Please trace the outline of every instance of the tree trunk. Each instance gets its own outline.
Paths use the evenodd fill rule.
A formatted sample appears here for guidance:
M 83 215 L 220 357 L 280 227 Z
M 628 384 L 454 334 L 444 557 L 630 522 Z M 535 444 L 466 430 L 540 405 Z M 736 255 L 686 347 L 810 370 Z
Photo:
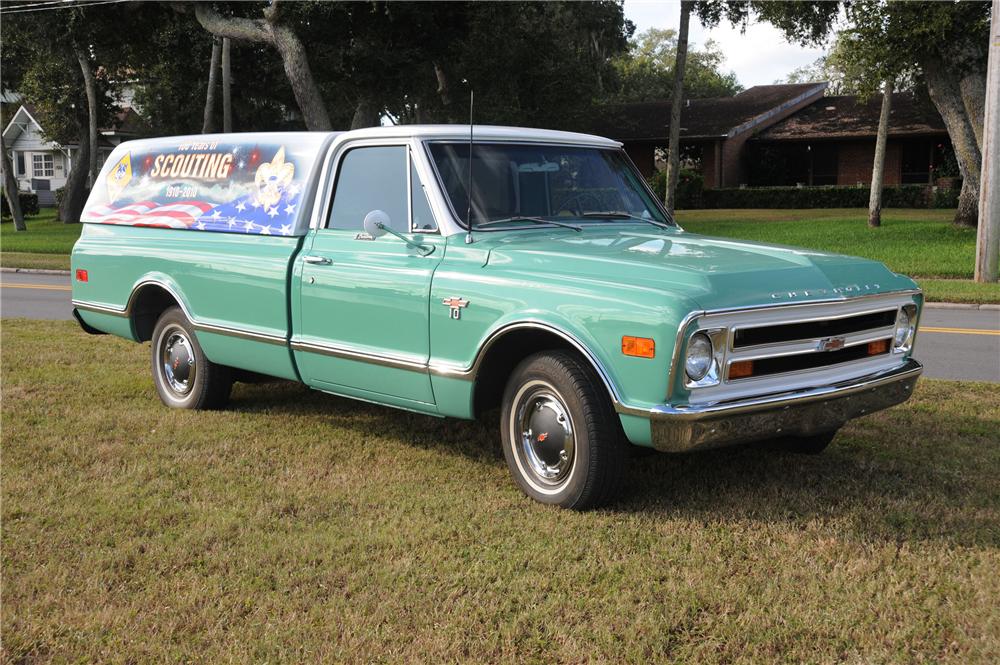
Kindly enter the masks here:
M 988 75 L 984 90 L 984 121 L 982 151 L 982 189 L 979 204 L 979 227 L 977 235 L 977 251 L 974 278 L 978 282 L 997 282 L 1000 278 L 998 274 L 1000 267 L 1000 0 L 993 0 L 988 61 Z
M 213 39 L 213 44 L 210 61 L 210 66 L 203 120 L 202 133 L 205 134 L 215 131 L 214 120 L 218 83 L 218 75 L 220 67 L 221 51 L 220 39 L 217 37 Z
M 963 181 L 954 223 L 959 226 L 976 226 L 978 217 L 978 205 L 982 155 L 960 91 L 960 85 L 941 60 L 935 57 L 927 57 L 922 64 L 930 96 L 945 124 L 954 149 L 956 158 Z
M 967 74 L 961 78 L 959 86 L 966 111 L 980 151 L 983 151 L 984 116 L 986 97 L 986 72 L 980 71 L 975 71 Z
M 293 30 L 279 23 L 279 2 L 275 0 L 264 11 L 265 19 L 250 19 L 235 17 L 223 17 L 215 11 L 210 3 L 194 3 L 195 17 L 205 30 L 217 36 L 240 40 L 266 43 L 276 48 L 282 59 L 286 76 L 291 86 L 307 129 L 317 131 L 328 131 L 332 126 L 321 93 L 312 75 L 304 47 Z
M 352 119 L 351 130 L 356 129 L 379 126 L 381 121 L 381 109 L 369 98 L 363 97 L 357 103 L 356 110 Z
M 97 149 L 98 133 L 97 121 L 98 111 L 98 104 L 96 83 L 90 65 L 89 59 L 83 47 L 76 45 L 75 50 L 83 75 L 88 106 L 88 141 L 89 145 L 88 156 L 88 174 L 90 183 L 95 182 L 98 175 Z
M 232 132 L 231 78 L 231 41 L 229 37 L 223 38 L 222 53 L 222 82 L 223 104 L 223 132 L 228 133 Z
M 691 10 L 693 3 L 689 0 L 682 0 L 676 57 L 674 68 L 673 92 L 669 133 L 668 159 L 666 173 L 666 182 L 665 205 L 670 216 L 674 215 L 676 203 L 676 190 L 678 179 L 679 164 L 681 111 L 683 103 L 683 84 L 688 46 L 688 36 Z
M 877 136 L 870 193 L 868 226 L 872 228 L 880 227 L 881 223 L 882 189 L 883 190 L 886 147 L 894 84 L 893 80 L 885 80 L 884 85 L 883 98 Z
M 3 173 L 3 189 L 13 221 L 15 230 L 18 231 L 27 231 L 19 200 L 19 190 L 16 178 L 13 171 L 12 165 L 3 140 L 2 134 L 0 134 L 0 154 L 2 154 L 2 160 L 1 164 Z
M 86 201 L 87 189 L 87 168 L 90 158 L 89 144 L 87 140 L 87 130 L 81 125 L 80 147 L 64 187 L 64 193 L 59 209 L 59 219 L 65 223 L 76 223 L 80 221 L 80 216 Z
M 438 85 L 436 91 L 444 110 L 444 115 L 448 123 L 455 123 L 456 121 L 453 112 L 452 102 L 447 74 L 442 66 L 437 62 L 433 63 L 436 80 Z

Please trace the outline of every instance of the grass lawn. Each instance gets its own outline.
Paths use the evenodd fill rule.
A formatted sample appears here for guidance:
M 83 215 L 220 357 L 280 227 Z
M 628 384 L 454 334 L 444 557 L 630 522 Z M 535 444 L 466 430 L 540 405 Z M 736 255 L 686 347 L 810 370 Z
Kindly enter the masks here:
M 710 235 L 805 247 L 838 253 L 861 256 L 881 261 L 894 270 L 916 278 L 930 301 L 1000 303 L 1000 284 L 978 284 L 971 281 L 975 262 L 976 229 L 959 229 L 951 225 L 954 210 L 890 209 L 883 211 L 882 228 L 872 230 L 867 227 L 867 209 L 741 210 L 699 210 L 677 211 L 678 222 L 688 231 Z
M 786 455 L 762 446 L 634 460 L 626 498 L 609 510 L 579 514 L 543 507 L 524 498 L 509 480 L 492 426 L 426 417 L 323 395 L 288 383 L 237 387 L 229 411 L 209 413 L 171 411 L 159 404 L 149 378 L 148 346 L 82 334 L 73 323 L 3 320 L 3 660 L 96 662 L 457 661 L 913 662 L 994 663 L 1000 659 L 1000 447 L 1000 400 L 995 385 L 923 381 L 909 404 L 850 423 L 824 456 Z
M 0 226 L 0 242 L 4 253 L 9 252 L 52 254 L 69 254 L 82 229 L 82 224 L 65 224 L 56 220 L 56 208 L 43 208 L 39 215 L 26 218 L 27 232 L 16 232 L 11 221 L 4 221 Z

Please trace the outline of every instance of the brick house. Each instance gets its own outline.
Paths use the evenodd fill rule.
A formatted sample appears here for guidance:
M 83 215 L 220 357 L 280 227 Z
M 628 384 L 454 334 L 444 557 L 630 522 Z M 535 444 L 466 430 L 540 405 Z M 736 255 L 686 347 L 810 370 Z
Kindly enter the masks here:
M 686 100 L 681 115 L 681 157 L 701 170 L 705 188 L 792 185 L 853 185 L 870 183 L 876 133 L 881 109 L 881 96 L 862 103 L 854 96 L 825 96 L 826 82 L 756 86 L 732 97 Z M 894 95 L 887 148 L 885 184 L 933 184 L 940 175 L 953 176 L 951 146 L 942 120 L 931 103 L 906 92 Z M 668 146 L 670 101 L 625 104 L 607 107 L 590 130 L 623 142 L 625 149 L 643 174 L 650 177 L 656 169 L 656 151 Z
M 746 156 L 752 162 L 760 165 L 748 179 L 749 185 L 868 185 L 871 180 L 875 143 L 882 101 L 880 96 L 863 103 L 853 96 L 832 96 L 823 98 L 763 131 L 752 139 Z M 893 96 L 887 142 L 884 181 L 886 185 L 915 184 L 933 185 L 940 176 L 957 176 L 950 141 L 943 121 L 931 102 L 910 93 L 898 93 Z
M 745 144 L 752 137 L 819 99 L 823 96 L 827 83 L 816 83 L 755 86 L 732 97 L 685 100 L 685 105 L 681 112 L 681 139 L 684 158 L 700 163 L 705 187 L 735 187 L 746 183 L 748 165 L 745 158 Z M 622 141 L 626 151 L 644 175 L 649 176 L 656 170 L 655 157 L 656 149 L 667 147 L 669 140 L 670 101 L 655 101 L 617 105 L 606 108 L 592 128 L 592 132 Z

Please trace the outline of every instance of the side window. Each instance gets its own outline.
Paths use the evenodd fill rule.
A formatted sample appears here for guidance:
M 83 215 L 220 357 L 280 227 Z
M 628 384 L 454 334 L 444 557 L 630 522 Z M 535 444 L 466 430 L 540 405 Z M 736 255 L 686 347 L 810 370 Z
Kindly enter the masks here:
M 412 227 L 414 232 L 425 231 L 432 231 L 436 230 L 437 226 L 430 208 L 425 188 L 414 166 L 411 161 L 410 169 L 411 187 L 411 207 L 413 219 Z
M 327 228 L 362 230 L 364 217 L 373 210 L 381 210 L 389 215 L 391 228 L 402 233 L 408 232 L 407 169 L 407 149 L 403 146 L 374 146 L 357 148 L 348 151 L 341 161 L 335 187 L 333 203 Z

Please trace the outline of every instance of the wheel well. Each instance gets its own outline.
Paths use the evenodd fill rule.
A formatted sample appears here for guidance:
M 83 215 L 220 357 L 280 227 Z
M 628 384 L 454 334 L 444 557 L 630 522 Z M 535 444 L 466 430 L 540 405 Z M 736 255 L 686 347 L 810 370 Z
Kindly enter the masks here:
M 165 310 L 179 304 L 172 294 L 164 288 L 153 284 L 142 286 L 133 296 L 131 307 L 131 318 L 134 331 L 139 341 L 151 341 L 153 331 L 157 321 Z
M 487 349 L 478 369 L 474 391 L 474 414 L 478 416 L 500 406 L 507 382 L 516 367 L 527 357 L 541 351 L 558 350 L 570 352 L 578 356 L 592 366 L 591 359 L 582 354 L 574 345 L 559 335 L 549 331 L 537 329 L 521 329 L 506 333 Z

